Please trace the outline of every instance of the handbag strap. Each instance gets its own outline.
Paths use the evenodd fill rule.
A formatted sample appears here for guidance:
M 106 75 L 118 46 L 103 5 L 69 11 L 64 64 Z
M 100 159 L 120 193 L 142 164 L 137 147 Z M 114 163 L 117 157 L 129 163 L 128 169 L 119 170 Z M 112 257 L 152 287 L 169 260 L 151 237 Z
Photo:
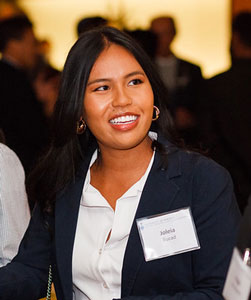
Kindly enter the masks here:
M 51 296 L 52 282 L 52 268 L 50 264 L 49 269 L 48 280 L 47 291 L 46 300 L 51 300 Z

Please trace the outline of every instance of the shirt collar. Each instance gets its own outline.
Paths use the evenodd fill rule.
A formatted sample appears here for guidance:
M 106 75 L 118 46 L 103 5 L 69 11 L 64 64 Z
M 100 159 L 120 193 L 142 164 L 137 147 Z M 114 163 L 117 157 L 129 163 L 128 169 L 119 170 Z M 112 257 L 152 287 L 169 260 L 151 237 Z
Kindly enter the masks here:
M 90 169 L 92 165 L 95 161 L 97 159 L 98 151 L 96 150 L 93 155 L 91 159 L 86 177 L 83 189 L 83 193 L 85 196 L 84 198 L 82 194 L 81 205 L 90 206 L 104 206 L 106 207 L 110 205 L 106 202 L 108 201 L 103 201 L 103 197 L 90 183 Z M 146 170 L 143 176 L 132 186 L 121 196 L 118 200 L 122 198 L 128 198 L 137 196 L 137 194 L 142 192 L 149 173 L 154 161 L 155 152 L 154 150 L 152 157 Z M 156 133 L 152 132 L 152 138 L 156 137 Z

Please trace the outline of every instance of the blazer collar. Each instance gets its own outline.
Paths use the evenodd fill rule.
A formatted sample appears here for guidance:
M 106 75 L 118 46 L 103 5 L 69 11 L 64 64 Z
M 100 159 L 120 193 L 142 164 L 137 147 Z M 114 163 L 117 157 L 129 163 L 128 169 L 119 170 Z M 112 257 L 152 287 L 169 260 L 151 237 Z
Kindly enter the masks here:
M 161 167 L 162 163 L 162 156 L 157 152 L 155 156 L 155 160 L 142 193 L 140 201 L 132 227 L 125 253 L 122 272 L 122 285 L 121 298 L 129 296 L 141 265 L 144 261 L 144 255 L 142 246 L 140 240 L 136 223 L 136 219 L 166 212 L 170 210 L 174 201 L 176 195 L 179 190 L 179 186 L 171 179 L 181 175 L 181 169 L 179 155 L 177 155 L 175 160 L 170 159 L 172 155 L 178 149 L 171 144 L 166 142 L 166 144 L 169 148 L 169 161 L 167 170 Z M 167 202 L 163 201 L 163 197 L 167 199 Z
M 158 141 L 165 149 L 166 154 L 167 152 L 167 168 L 163 162 L 163 158 L 161 154 L 158 152 L 157 153 L 154 165 L 153 166 L 153 170 L 156 170 L 161 169 L 162 171 L 166 170 L 166 177 L 170 179 L 181 175 L 182 174 L 181 169 L 181 158 L 179 154 L 178 155 L 179 149 L 179 148 L 170 142 L 166 139 L 160 134 L 158 136 Z M 175 155 L 175 159 L 172 159 L 174 155 Z M 174 154 L 176 153 L 177 155 Z
M 161 195 L 165 195 L 168 190 L 168 203 L 165 203 L 164 211 L 168 211 L 173 201 L 176 194 L 179 189 L 177 185 L 169 179 L 180 175 L 181 171 L 179 159 L 168 161 L 168 168 L 166 171 L 162 166 L 162 158 L 158 151 L 155 155 L 154 162 L 145 185 L 132 227 L 125 254 L 122 273 L 122 296 L 129 295 L 138 270 L 144 259 L 143 252 L 139 237 L 135 220 L 141 217 L 157 214 L 163 212 L 163 203 Z M 90 160 L 92 156 L 94 149 L 92 149 L 80 166 L 79 171 L 74 182 L 68 186 L 66 190 L 59 196 L 56 203 L 55 218 L 55 234 L 56 256 L 56 262 L 59 273 L 65 299 L 72 299 L 72 256 L 80 202 L 84 183 Z M 170 156 L 177 151 L 176 147 L 161 137 L 157 138 L 166 148 Z
M 64 299 L 72 299 L 72 260 L 73 248 L 78 217 L 78 215 L 83 186 L 91 157 L 93 153 L 92 150 L 87 157 L 85 161 L 82 162 L 78 172 L 75 179 L 59 196 L 56 202 L 55 213 L 55 234 L 56 256 L 56 262 L 63 292 L 64 296 Z

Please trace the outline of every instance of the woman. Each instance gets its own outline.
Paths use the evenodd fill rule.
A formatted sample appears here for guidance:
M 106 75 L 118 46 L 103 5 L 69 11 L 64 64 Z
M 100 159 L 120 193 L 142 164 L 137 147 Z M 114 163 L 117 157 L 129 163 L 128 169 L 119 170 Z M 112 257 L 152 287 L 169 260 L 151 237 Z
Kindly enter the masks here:
M 234 198 L 231 181 L 228 174 L 222 167 L 198 154 L 182 150 L 175 146 L 170 118 L 166 110 L 166 93 L 163 85 L 145 53 L 126 35 L 116 29 L 107 27 L 85 33 L 71 49 L 64 68 L 59 96 L 55 112 L 55 133 L 52 148 L 35 175 L 37 182 L 32 192 L 38 203 L 17 256 L 5 269 L 0 270 L 0 299 L 34 299 L 45 295 L 48 269 L 51 264 L 57 298 L 61 300 L 79 299 L 200 299 L 222 299 L 221 292 L 234 243 L 239 214 Z M 179 217 L 182 209 L 188 207 L 191 212 L 190 221 L 194 220 L 194 226 L 184 240 L 198 236 L 199 241 L 194 249 L 182 248 L 176 256 L 167 249 L 164 255 L 156 255 L 157 246 L 154 253 L 155 259 L 148 255 L 146 245 L 140 241 L 144 238 L 142 217 L 152 217 L 151 221 L 158 222 L 158 216 L 174 211 L 178 213 L 176 220 L 181 228 L 179 234 L 189 231 Z M 176 231 L 168 227 L 161 234 Z M 141 222 L 138 232 L 136 220 Z M 150 132 L 150 125 L 155 132 Z

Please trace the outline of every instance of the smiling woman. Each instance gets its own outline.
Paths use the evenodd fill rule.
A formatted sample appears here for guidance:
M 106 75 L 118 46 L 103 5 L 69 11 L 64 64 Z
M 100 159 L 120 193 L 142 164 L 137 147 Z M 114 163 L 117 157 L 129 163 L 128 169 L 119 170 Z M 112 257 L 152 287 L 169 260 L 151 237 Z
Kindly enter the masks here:
M 132 148 L 139 145 L 146 140 L 147 133 L 150 127 L 153 113 L 153 105 L 154 99 L 152 89 L 148 79 L 140 65 L 130 53 L 120 46 L 115 45 L 111 45 L 100 54 L 94 65 L 90 74 L 84 98 L 84 118 L 89 128 L 96 138 L 100 147 L 104 147 L 126 149 Z
M 115 209 L 116 201 L 120 197 L 136 182 L 141 178 L 147 167 L 152 156 L 151 140 L 147 135 L 152 122 L 154 98 L 152 89 L 149 81 L 144 71 L 133 55 L 122 47 L 115 44 L 108 45 L 101 53 L 92 68 L 84 97 L 84 111 L 83 116 L 89 129 L 95 137 L 99 146 L 102 156 L 111 157 L 111 162 L 107 161 L 107 165 L 113 167 L 109 169 L 103 169 L 98 161 L 94 163 L 91 169 L 92 183 L 101 193 L 107 200 L 110 205 Z M 113 158 L 121 153 L 122 157 L 126 154 L 122 151 L 118 152 L 117 150 L 127 150 L 128 159 L 124 165 L 117 165 Z M 135 161 L 130 162 L 129 157 L 137 157 L 138 152 L 142 154 L 137 159 L 138 168 L 135 168 Z M 123 168 L 123 174 L 118 174 L 118 168 Z M 114 185 L 115 178 L 119 181 Z M 133 166 L 135 171 L 130 173 Z
M 54 133 L 51 148 L 33 174 L 33 189 L 29 190 L 30 197 L 35 197 L 37 204 L 30 224 L 19 249 L 19 253 L 9 265 L 0 270 L 0 300 L 16 300 L 35 299 L 45 295 L 49 265 L 51 266 L 57 298 L 61 300 L 104 300 L 121 299 L 127 300 L 171 299 L 194 300 L 223 299 L 221 294 L 238 227 L 239 215 L 230 177 L 226 170 L 212 161 L 198 154 L 179 147 L 167 108 L 167 93 L 159 76 L 147 55 L 130 37 L 115 28 L 105 27 L 84 33 L 69 52 L 63 72 L 59 96 L 54 116 Z

